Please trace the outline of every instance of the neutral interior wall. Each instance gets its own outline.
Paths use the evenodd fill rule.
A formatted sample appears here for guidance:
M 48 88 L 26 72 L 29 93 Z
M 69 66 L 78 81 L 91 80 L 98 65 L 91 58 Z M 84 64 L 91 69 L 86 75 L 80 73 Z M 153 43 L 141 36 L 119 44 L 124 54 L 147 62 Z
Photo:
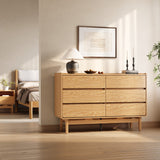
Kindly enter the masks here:
M 14 81 L 14 76 L 13 71 L 16 69 L 39 69 L 39 53 L 38 42 L 38 0 L 0 0 L 0 79 L 4 78 Z M 1 85 L 0 88 L 1 90 Z
M 106 73 L 119 73 L 125 69 L 125 63 L 126 51 L 128 50 L 130 54 L 133 47 L 135 51 L 136 63 L 136 68 L 140 72 L 148 74 L 148 116 L 143 118 L 143 121 L 160 121 L 160 99 L 159 97 L 160 89 L 155 86 L 153 80 L 154 76 L 152 70 L 154 62 L 149 62 L 146 56 L 151 49 L 153 44 L 159 40 L 160 34 L 160 0 L 86 0 L 40 0 L 40 5 L 39 9 L 40 17 L 40 43 L 41 65 L 41 125 L 52 124 L 57 124 L 58 120 L 54 115 L 54 93 L 53 76 L 55 72 L 66 72 L 65 67 L 66 61 L 62 58 L 66 50 L 72 47 L 76 47 L 76 35 L 77 31 L 76 28 L 78 25 L 95 26 L 113 26 L 117 27 L 118 33 L 118 44 L 117 42 L 118 56 L 116 59 L 86 59 L 80 62 L 80 73 L 87 69 L 100 70 Z M 131 66 L 131 58 L 130 61 L 130 68 Z

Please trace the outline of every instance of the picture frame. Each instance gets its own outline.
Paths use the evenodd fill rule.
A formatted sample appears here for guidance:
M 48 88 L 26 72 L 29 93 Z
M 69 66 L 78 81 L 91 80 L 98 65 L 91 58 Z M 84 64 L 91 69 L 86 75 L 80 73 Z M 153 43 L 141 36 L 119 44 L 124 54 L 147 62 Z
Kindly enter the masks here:
M 80 52 L 84 58 L 117 58 L 117 28 L 115 27 L 108 27 L 90 26 L 76 26 L 78 27 L 77 38 L 77 47 Z

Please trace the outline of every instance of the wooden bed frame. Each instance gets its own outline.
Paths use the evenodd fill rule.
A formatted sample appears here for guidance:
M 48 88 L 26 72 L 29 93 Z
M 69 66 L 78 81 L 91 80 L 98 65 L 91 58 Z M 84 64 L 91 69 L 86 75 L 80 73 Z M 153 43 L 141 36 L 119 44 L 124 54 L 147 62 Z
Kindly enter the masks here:
M 15 110 L 15 112 L 17 112 L 18 104 L 24 105 L 25 106 L 29 108 L 29 118 L 32 119 L 33 117 L 33 108 L 39 108 L 39 101 L 31 101 L 27 104 L 24 104 L 19 101 L 17 101 L 17 97 L 18 85 L 19 81 L 18 78 L 19 80 L 18 75 L 18 70 L 15 70 L 15 98 L 16 96 L 15 103 L 16 101 L 15 105 L 16 103 L 15 107 L 16 105 Z

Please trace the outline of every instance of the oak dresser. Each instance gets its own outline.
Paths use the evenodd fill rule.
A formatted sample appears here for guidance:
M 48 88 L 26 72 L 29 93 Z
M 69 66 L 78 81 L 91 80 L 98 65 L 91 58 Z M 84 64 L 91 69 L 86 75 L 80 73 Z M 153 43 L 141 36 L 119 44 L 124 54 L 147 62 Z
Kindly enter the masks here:
M 146 73 L 136 74 L 114 74 L 110 73 L 106 74 L 90 74 L 80 73 L 74 74 L 60 73 L 56 73 L 54 78 L 55 86 L 55 116 L 60 118 L 60 130 L 62 130 L 63 122 L 65 122 L 65 130 L 67 134 L 69 130 L 69 125 L 86 124 L 94 124 L 117 123 L 129 123 L 131 126 L 133 122 L 138 122 L 138 127 L 141 131 L 141 117 L 146 115 L 147 111 L 146 102 L 147 96 Z

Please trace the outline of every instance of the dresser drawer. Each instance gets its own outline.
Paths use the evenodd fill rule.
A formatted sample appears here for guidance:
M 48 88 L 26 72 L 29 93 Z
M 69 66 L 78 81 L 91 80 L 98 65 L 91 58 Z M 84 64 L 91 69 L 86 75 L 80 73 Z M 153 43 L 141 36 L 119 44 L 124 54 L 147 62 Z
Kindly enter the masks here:
M 126 75 L 128 76 L 106 76 L 106 88 L 146 88 L 145 83 L 145 76 L 139 76 L 135 75 L 137 76 L 133 75 L 132 76 Z
M 146 115 L 146 104 L 144 103 L 126 103 L 124 104 L 106 104 L 106 116 L 142 116 Z
M 105 88 L 105 76 L 63 76 L 63 80 L 62 78 L 63 84 L 63 88 Z
M 4 104 L 2 105 L 6 104 L 10 104 L 11 105 L 15 103 L 15 101 L 14 96 L 0 96 L 0 104 Z
M 75 104 L 71 105 L 63 105 L 63 117 L 94 117 L 105 116 L 105 104 Z
M 63 90 L 63 96 L 62 94 L 63 103 L 85 103 L 100 102 L 105 102 L 105 90 Z
M 106 90 L 106 102 L 144 102 L 146 101 L 145 97 L 146 99 L 145 94 L 145 89 L 129 89 L 131 90 L 123 89 L 108 89 L 110 90 Z

